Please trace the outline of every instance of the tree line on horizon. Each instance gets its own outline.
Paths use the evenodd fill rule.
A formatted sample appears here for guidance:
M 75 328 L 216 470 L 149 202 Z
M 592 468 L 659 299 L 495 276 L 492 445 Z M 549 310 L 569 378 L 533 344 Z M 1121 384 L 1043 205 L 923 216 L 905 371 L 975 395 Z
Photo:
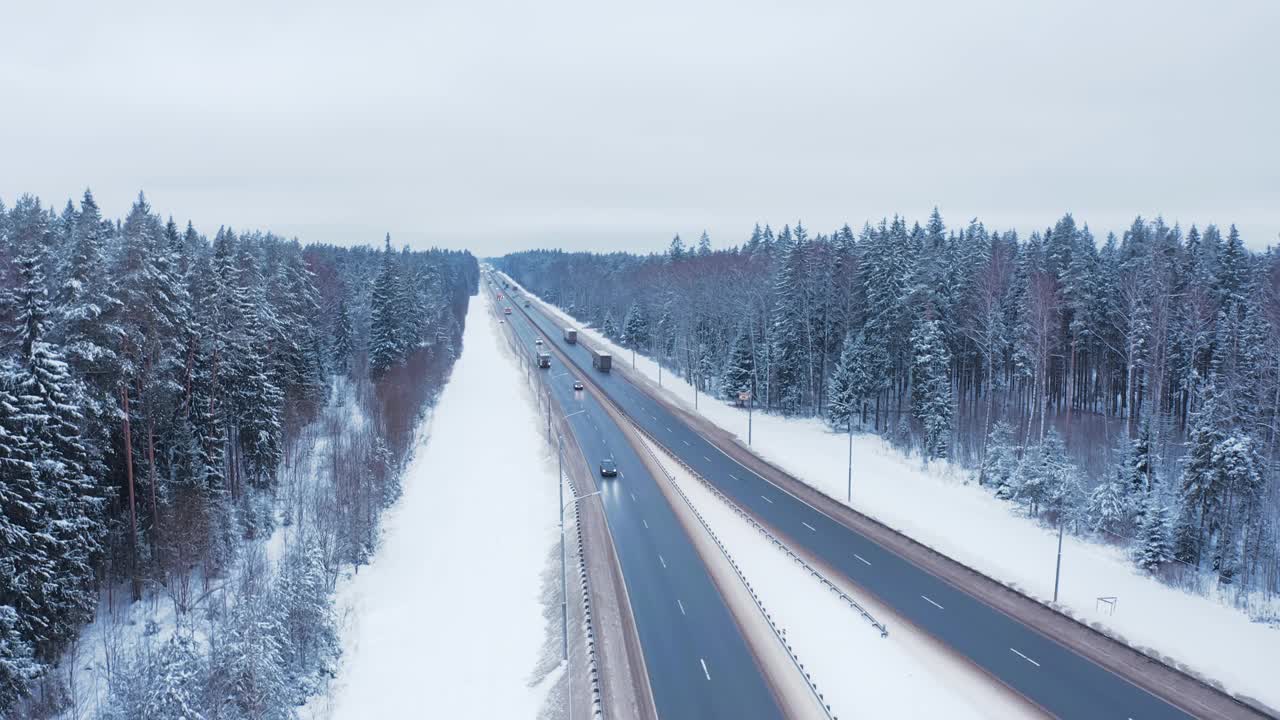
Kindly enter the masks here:
M 61 213 L 24 194 L 9 209 L 0 201 L 0 715 L 21 704 L 31 716 L 54 714 L 76 700 L 58 672 L 82 628 L 122 592 L 134 603 L 150 592 L 172 600 L 182 632 L 145 658 L 121 658 L 102 717 L 189 717 L 178 706 L 189 700 L 203 717 L 276 717 L 266 709 L 290 709 L 335 648 L 328 600 L 339 566 L 366 561 L 376 540 L 377 515 L 398 493 L 398 475 L 415 423 L 457 357 L 468 299 L 478 285 L 478 264 L 468 252 L 392 250 L 389 235 L 383 248 L 307 245 L 266 233 L 219 228 L 212 238 L 156 214 L 141 193 L 123 220 L 107 219 L 87 189 L 78 205 L 69 201 Z M 276 578 L 242 582 L 219 607 L 200 607 L 210 629 L 196 634 L 188 617 L 241 557 L 247 542 L 305 517 L 306 541 L 283 557 Z M 336 401 L 334 388 L 342 388 L 361 418 L 327 414 L 328 474 L 307 499 L 280 484 L 315 446 L 323 413 Z
M 960 229 L 947 228 L 936 209 L 923 225 L 899 217 L 814 235 L 800 223 L 777 230 L 757 226 L 743 244 L 714 250 L 706 233 L 690 248 L 677 235 L 663 254 L 531 251 L 508 254 L 496 263 L 514 279 L 624 346 L 650 355 L 703 391 L 731 402 L 747 391 L 758 410 L 790 416 L 823 417 L 835 431 L 876 433 L 927 463 L 944 459 L 972 469 L 979 482 L 1038 518 L 1132 547 L 1134 562 L 1168 580 L 1204 591 L 1214 582 L 1242 603 L 1250 592 L 1280 592 L 1280 250 L 1249 251 L 1235 227 L 1184 228 L 1138 217 L 1122 234 L 1109 233 L 1100 241 L 1070 214 L 1030 235 L 990 230 L 976 218 Z

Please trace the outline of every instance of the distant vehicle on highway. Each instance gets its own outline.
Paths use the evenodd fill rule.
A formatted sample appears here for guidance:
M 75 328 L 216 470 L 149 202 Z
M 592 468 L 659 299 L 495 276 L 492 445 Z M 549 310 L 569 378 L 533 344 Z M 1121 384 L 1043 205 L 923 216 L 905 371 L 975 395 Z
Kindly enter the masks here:
M 537 365 L 541 368 L 549 368 L 551 364 L 551 356 L 547 353 L 539 352 L 537 355 Z
M 535 345 L 536 345 L 540 346 L 544 344 L 541 338 L 537 338 L 536 340 L 535 338 Z
M 570 344 L 576 344 L 577 340 L 577 330 L 573 328 L 564 328 L 563 335 L 566 342 Z
M 505 307 L 504 309 L 504 313 L 505 315 L 509 315 L 513 312 L 512 311 L 510 307 Z
M 584 389 L 583 382 L 576 380 L 573 383 L 573 389 L 576 391 L 580 391 Z
M 602 352 L 592 347 L 590 351 L 592 355 L 592 364 L 594 368 L 603 372 L 609 372 L 611 368 L 611 362 L 612 358 L 610 354 Z
M 530 306 L 530 303 L 527 301 L 524 302 L 524 307 L 527 308 L 531 307 Z
M 617 466 L 613 459 L 603 459 L 600 463 L 600 475 L 603 477 L 616 477 L 618 474 Z

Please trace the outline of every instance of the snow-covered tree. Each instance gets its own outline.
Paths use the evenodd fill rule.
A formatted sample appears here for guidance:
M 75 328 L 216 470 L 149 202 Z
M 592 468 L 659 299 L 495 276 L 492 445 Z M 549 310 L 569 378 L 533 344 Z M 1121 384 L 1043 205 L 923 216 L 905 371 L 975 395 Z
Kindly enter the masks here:
M 381 269 L 375 282 L 370 300 L 371 312 L 368 351 L 369 363 L 371 376 L 376 380 L 380 378 L 393 366 L 401 360 L 400 316 L 396 304 L 399 282 L 397 257 L 392 252 L 389 233 L 385 240 Z
M 642 350 L 648 348 L 650 341 L 650 335 L 647 315 L 642 305 L 638 303 L 633 303 L 625 316 L 621 340 L 625 346 Z
M 40 675 L 41 668 L 32 655 L 32 649 L 20 630 L 17 613 L 13 607 L 0 604 L 0 716 L 8 717 L 8 713 L 19 700 L 27 695 L 30 684 Z
M 1086 519 L 1093 530 L 1121 535 L 1127 531 L 1133 516 L 1133 510 L 1131 502 L 1130 487 L 1126 478 L 1117 472 L 1094 488 L 1089 495 L 1086 511 Z
M 749 328 L 744 325 L 739 331 L 734 341 L 721 381 L 721 387 L 724 394 L 728 399 L 736 399 L 741 391 L 752 391 L 754 383 L 755 368 L 753 348 Z
M 1145 501 L 1134 559 L 1138 566 L 1152 572 L 1156 571 L 1174 558 L 1171 515 L 1168 506 L 1155 495 L 1148 495 Z
M 1007 422 L 999 421 L 993 426 L 987 444 L 987 450 L 981 470 L 981 479 L 983 483 L 991 486 L 996 497 L 1002 499 L 1013 499 L 1018 485 L 1019 462 L 1018 449 L 1014 440 L 1013 430 Z
M 946 347 L 938 320 L 926 319 L 919 323 L 912 337 L 914 355 L 911 375 L 913 416 L 924 426 L 922 449 L 925 460 L 947 457 L 953 419 L 952 397 L 950 379 L 950 355 Z

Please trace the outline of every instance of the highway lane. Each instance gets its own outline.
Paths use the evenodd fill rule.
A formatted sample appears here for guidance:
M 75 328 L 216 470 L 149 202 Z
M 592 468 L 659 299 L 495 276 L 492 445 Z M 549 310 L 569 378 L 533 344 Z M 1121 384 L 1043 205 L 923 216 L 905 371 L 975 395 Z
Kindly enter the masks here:
M 564 341 L 559 323 L 535 306 L 524 310 L 552 341 L 572 359 L 582 372 L 590 372 L 601 389 L 637 423 L 740 505 L 878 597 L 908 621 L 925 630 L 1052 715 L 1063 718 L 1190 718 L 1187 713 L 927 572 L 797 498 L 733 460 L 684 423 L 682 419 L 619 374 L 593 372 L 589 350 Z
M 741 632 L 663 494 L 630 443 L 592 393 L 572 390 L 574 371 L 562 367 L 555 357 L 550 369 L 533 369 L 549 375 L 550 387 L 593 471 L 598 473 L 599 460 L 613 457 L 620 471 L 617 478 L 596 478 L 631 604 L 658 714 L 664 720 L 682 718 L 770 719 L 784 717 Z M 534 330 L 521 314 L 505 316 L 531 363 L 537 350 Z M 503 300 L 495 301 L 499 308 L 510 304 Z

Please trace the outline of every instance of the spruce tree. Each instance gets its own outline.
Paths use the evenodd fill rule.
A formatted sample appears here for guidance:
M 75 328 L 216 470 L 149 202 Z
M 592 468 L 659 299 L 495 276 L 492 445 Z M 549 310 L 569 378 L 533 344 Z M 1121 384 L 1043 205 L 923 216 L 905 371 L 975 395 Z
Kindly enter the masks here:
M 1169 508 L 1158 497 L 1152 495 L 1147 497 L 1143 511 L 1143 521 L 1139 531 L 1138 542 L 1134 556 L 1136 564 L 1141 568 L 1153 573 L 1164 565 L 1174 559 L 1174 551 Z
M 726 398 L 735 400 L 740 392 L 752 391 L 755 368 L 749 327 L 744 324 L 735 338 L 721 382 L 722 391 Z
M 925 319 L 919 323 L 912 339 L 914 358 L 912 369 L 912 408 L 914 417 L 921 423 L 924 429 L 922 448 L 925 461 L 947 457 L 953 419 L 950 373 L 950 355 L 946 347 L 938 321 L 933 319 Z
M 350 315 L 345 297 L 341 297 L 338 302 L 334 326 L 334 335 L 332 345 L 332 360 L 335 371 L 344 375 L 349 372 L 354 348 L 353 330 Z
M 15 704 L 29 693 L 31 684 L 40 675 L 41 667 L 34 659 L 30 645 L 21 634 L 16 609 L 7 605 L 0 605 L 0 716 L 6 717 Z
M 638 303 L 632 303 L 624 319 L 622 342 L 625 346 L 642 351 L 649 346 L 650 338 L 647 316 L 642 305 Z
M 1019 470 L 1019 462 L 1012 428 L 1007 422 L 999 421 L 993 425 L 987 444 L 987 450 L 981 471 L 981 481 L 991 486 L 996 497 L 1000 499 L 1013 499 L 1016 491 Z
M 397 263 L 390 246 L 390 237 L 388 233 L 385 242 L 381 269 L 374 284 L 370 305 L 371 309 L 368 353 L 371 377 L 376 381 L 401 360 L 400 351 L 401 347 L 399 310 L 396 306 L 398 283 Z

